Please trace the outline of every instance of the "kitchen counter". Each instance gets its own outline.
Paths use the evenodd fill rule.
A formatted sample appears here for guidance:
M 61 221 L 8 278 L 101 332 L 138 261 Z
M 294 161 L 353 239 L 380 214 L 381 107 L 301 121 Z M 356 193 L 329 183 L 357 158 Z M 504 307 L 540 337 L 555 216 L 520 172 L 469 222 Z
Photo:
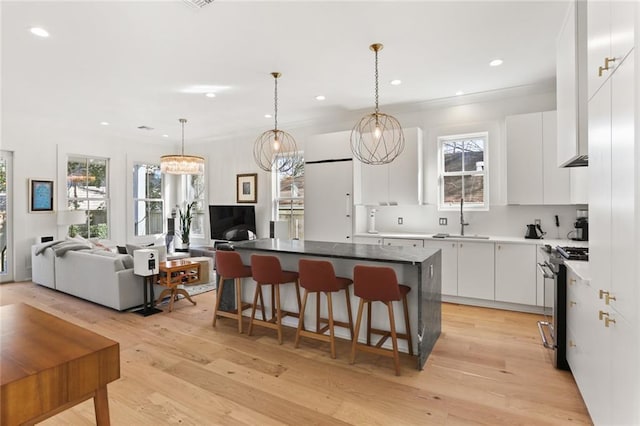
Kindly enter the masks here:
M 565 266 L 570 269 L 581 279 L 585 281 L 591 281 L 591 276 L 590 271 L 589 262 L 583 261 L 564 261 Z
M 313 241 L 269 239 L 260 239 L 233 243 L 235 250 L 240 254 L 244 264 L 250 264 L 252 254 L 266 254 L 278 256 L 283 269 L 297 271 L 299 259 L 311 257 L 331 261 L 338 276 L 353 277 L 353 267 L 360 264 L 391 267 L 395 270 L 399 282 L 412 288 L 408 295 L 409 315 L 415 351 L 417 345 L 417 368 L 422 369 L 441 332 L 441 250 L 435 249 L 398 246 L 388 246 L 352 243 L 340 243 Z M 380 303 L 373 307 L 374 312 L 372 328 L 389 328 L 386 308 Z M 297 309 L 293 303 L 293 289 L 286 286 L 281 289 L 286 310 Z M 341 301 L 339 297 L 334 302 L 334 315 L 346 314 L 346 306 L 340 306 Z M 253 283 L 247 282 L 243 287 L 243 300 L 250 300 Z M 305 325 L 312 329 L 315 324 L 315 316 L 307 312 L 305 319 Z M 360 342 L 366 342 L 366 327 L 363 327 L 357 337 Z M 403 324 L 402 310 L 397 310 L 396 314 L 396 324 Z M 352 294 L 352 305 L 357 306 L 358 298 Z M 399 341 L 400 350 L 406 351 L 403 346 L 404 342 Z M 269 300 L 265 297 L 265 307 L 269 307 Z M 287 309 L 286 303 L 290 303 L 291 309 Z M 335 318 L 340 321 L 347 318 Z M 337 329 L 336 336 L 342 330 Z M 344 338 L 351 338 L 345 333 Z M 285 324 L 293 326 L 298 324 Z
M 353 237 L 384 238 L 416 239 L 450 240 L 457 241 L 478 242 L 518 243 L 540 245 L 548 244 L 554 247 L 559 245 L 562 246 L 588 247 L 588 241 L 578 241 L 567 239 L 527 239 L 523 237 L 495 236 L 488 235 L 489 238 L 464 238 L 454 236 L 443 238 L 433 238 L 438 234 L 420 233 L 392 233 L 382 232 L 374 234 L 366 233 L 356 233 Z

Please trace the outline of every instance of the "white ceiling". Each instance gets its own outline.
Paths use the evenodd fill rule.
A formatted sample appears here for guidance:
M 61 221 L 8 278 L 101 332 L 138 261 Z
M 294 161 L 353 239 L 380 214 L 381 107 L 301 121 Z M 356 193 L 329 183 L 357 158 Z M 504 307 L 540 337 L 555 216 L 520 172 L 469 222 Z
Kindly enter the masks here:
M 555 39 L 566 11 L 567 1 L 445 2 L 423 1 L 319 2 L 315 1 L 273 2 L 217 1 L 199 10 L 179 0 L 162 2 L 90 1 L 2 2 L 2 119 L 71 126 L 152 142 L 172 144 L 180 140 L 179 117 L 187 118 L 186 143 L 217 138 L 253 129 L 268 130 L 274 122 L 263 115 L 273 112 L 273 70 L 284 74 L 279 82 L 279 123 L 282 128 L 320 120 L 338 113 L 373 107 L 373 54 L 367 46 L 376 41 L 385 44 L 380 54 L 380 102 L 382 112 L 385 105 L 411 103 L 455 96 L 456 91 L 475 93 L 530 84 L 548 83 L 555 76 Z M 45 39 L 34 36 L 28 30 L 35 25 L 47 29 L 51 36 Z M 494 57 L 505 60 L 501 67 L 487 66 Z M 402 86 L 390 86 L 391 79 L 402 79 Z M 137 130 L 141 124 L 155 128 L 151 131 Z M 218 94 L 214 99 L 203 96 L 210 90 Z M 325 101 L 314 100 L 320 94 L 327 96 Z M 109 127 L 99 126 L 102 120 L 110 123 Z

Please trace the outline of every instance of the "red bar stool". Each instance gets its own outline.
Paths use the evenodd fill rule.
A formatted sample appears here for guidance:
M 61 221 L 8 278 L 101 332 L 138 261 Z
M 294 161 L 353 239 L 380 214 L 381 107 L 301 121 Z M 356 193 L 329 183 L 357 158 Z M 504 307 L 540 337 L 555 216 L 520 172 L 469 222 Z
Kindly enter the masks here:
M 278 342 L 282 345 L 282 326 L 281 322 L 283 317 L 288 316 L 299 317 L 300 314 L 281 310 L 280 291 L 280 284 L 294 283 L 296 288 L 296 296 L 298 307 L 298 312 L 300 312 L 301 303 L 298 278 L 298 273 L 293 271 L 283 271 L 279 260 L 276 256 L 260 255 L 251 255 L 251 266 L 253 279 L 256 281 L 256 288 L 253 301 L 253 307 L 250 320 L 248 335 L 252 334 L 254 324 L 277 330 L 278 334 Z M 262 287 L 267 285 L 271 286 L 271 318 L 267 321 L 264 311 Z M 256 320 L 255 317 L 258 297 L 260 297 L 263 315 L 261 320 Z M 274 315 L 274 306 L 276 307 L 275 316 Z
M 295 347 L 299 347 L 299 341 L 301 336 L 312 338 L 330 343 L 331 357 L 336 358 L 335 348 L 334 325 L 342 326 L 349 329 L 352 341 L 354 334 L 349 289 L 353 281 L 348 278 L 336 277 L 332 263 L 328 261 L 322 261 L 302 259 L 299 262 L 299 282 L 304 289 L 304 293 L 295 343 Z M 348 322 L 334 321 L 333 314 L 332 293 L 341 291 L 345 291 L 348 316 Z M 304 316 L 308 293 L 316 293 L 316 332 L 304 330 Z M 326 294 L 328 310 L 328 319 L 320 317 L 320 297 L 321 293 Z M 321 321 L 327 324 L 321 329 Z M 324 333 L 329 330 L 329 337 Z
M 242 278 L 247 278 L 252 277 L 252 272 L 250 267 L 243 264 L 240 255 L 234 251 L 229 251 L 217 250 L 215 255 L 216 257 L 216 271 L 220 278 L 217 293 L 212 325 L 215 327 L 218 316 L 221 316 L 237 320 L 238 324 L 238 332 L 242 333 L 243 329 L 242 318 L 242 312 L 252 306 L 248 303 L 243 303 L 241 299 L 242 292 L 241 287 Z M 223 293 L 224 283 L 226 279 L 234 279 L 236 298 L 236 310 L 232 312 L 224 311 L 219 311 L 220 301 Z
M 413 348 L 408 311 L 407 294 L 411 289 L 407 286 L 398 284 L 395 272 L 392 268 L 357 265 L 354 269 L 354 292 L 360 299 L 356 323 L 355 334 L 352 345 L 350 364 L 355 363 L 356 349 L 392 357 L 394 360 L 396 375 L 400 375 L 400 368 L 397 338 L 408 340 L 409 354 L 413 356 Z M 390 325 L 390 331 L 371 328 L 371 304 L 376 301 L 384 303 L 388 309 Z M 392 301 L 403 301 L 406 333 L 400 334 L 396 332 L 395 321 Z M 366 303 L 368 308 L 367 344 L 358 343 L 358 336 L 362 319 L 363 309 Z M 371 346 L 371 332 L 382 336 L 375 346 Z M 393 350 L 383 349 L 382 346 L 389 336 L 391 337 Z

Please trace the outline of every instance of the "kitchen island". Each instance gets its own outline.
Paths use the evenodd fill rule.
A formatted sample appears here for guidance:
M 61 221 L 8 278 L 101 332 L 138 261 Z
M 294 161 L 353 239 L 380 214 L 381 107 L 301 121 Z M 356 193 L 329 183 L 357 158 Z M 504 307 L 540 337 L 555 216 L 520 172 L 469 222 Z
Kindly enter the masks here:
M 422 369 L 426 360 L 441 332 L 441 253 L 439 249 L 404 247 L 294 240 L 268 239 L 260 239 L 233 243 L 234 248 L 241 256 L 245 264 L 249 265 L 251 254 L 271 254 L 278 257 L 284 269 L 297 271 L 299 258 L 315 258 L 331 261 L 338 276 L 353 278 L 353 267 L 357 264 L 392 267 L 396 272 L 399 282 L 410 287 L 411 291 L 408 296 L 410 323 L 416 352 L 418 356 L 417 369 Z M 283 309 L 297 311 L 294 286 L 284 286 L 281 293 Z M 388 328 L 388 315 L 382 304 L 373 308 L 373 327 Z M 334 314 L 337 320 L 346 320 L 346 303 L 340 304 L 341 298 L 334 298 Z M 251 300 L 255 288 L 252 280 L 245 280 L 247 285 L 243 285 L 243 300 Z M 315 311 L 308 308 L 305 317 L 305 325 L 310 328 L 315 327 Z M 349 339 L 348 331 L 337 328 L 335 335 Z M 401 310 L 396 310 L 396 324 L 404 324 Z M 362 342 L 366 341 L 366 327 L 362 327 L 358 339 Z M 399 340 L 399 350 L 407 352 L 406 342 Z M 352 305 L 357 307 L 357 300 L 351 289 Z M 296 326 L 297 320 L 289 319 L 292 323 L 282 322 L 287 325 Z

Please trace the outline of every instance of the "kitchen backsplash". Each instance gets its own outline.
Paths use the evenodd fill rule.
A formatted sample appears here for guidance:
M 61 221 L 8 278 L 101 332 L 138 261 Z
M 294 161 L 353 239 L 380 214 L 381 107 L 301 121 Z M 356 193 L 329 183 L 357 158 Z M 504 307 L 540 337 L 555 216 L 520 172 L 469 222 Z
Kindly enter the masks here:
M 568 233 L 574 230 L 577 209 L 584 209 L 588 207 L 578 205 L 540 206 L 507 205 L 503 206 L 492 206 L 489 211 L 464 211 L 464 219 L 469 225 L 465 227 L 465 234 L 470 235 L 475 234 L 495 236 L 521 237 L 525 235 L 526 225 L 534 223 L 534 219 L 540 219 L 543 231 L 547 232 L 545 238 L 566 238 Z M 403 233 L 441 233 L 460 234 L 460 216 L 459 211 L 438 211 L 436 205 L 400 205 L 398 206 L 376 206 L 376 230 L 380 232 Z M 355 209 L 355 220 L 354 229 L 356 233 L 367 233 L 369 206 L 357 205 Z M 439 225 L 439 218 L 447 218 L 447 225 Z M 559 216 L 559 227 L 555 227 L 555 215 Z M 398 224 L 398 218 L 402 218 L 402 224 Z

